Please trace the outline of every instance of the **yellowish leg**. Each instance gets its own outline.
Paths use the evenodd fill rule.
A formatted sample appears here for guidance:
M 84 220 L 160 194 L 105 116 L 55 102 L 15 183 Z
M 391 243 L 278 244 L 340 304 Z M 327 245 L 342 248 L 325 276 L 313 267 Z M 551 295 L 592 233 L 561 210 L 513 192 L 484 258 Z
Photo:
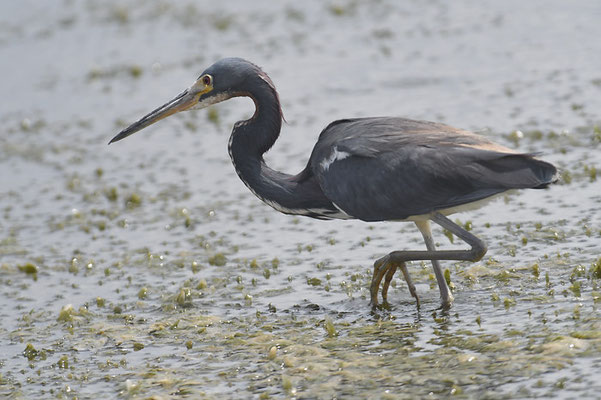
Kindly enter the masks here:
M 446 282 L 439 260 L 433 259 L 431 261 L 435 275 L 438 284 L 443 308 L 447 308 L 451 306 L 454 298 Z M 415 221 L 415 223 L 422 234 L 428 251 L 433 253 L 437 251 L 435 245 L 431 232 L 429 220 L 423 221 Z
M 400 268 L 404 275 L 411 293 L 416 298 L 419 307 L 419 300 L 405 265 L 405 261 L 426 260 L 431 260 L 439 288 L 443 308 L 449 308 L 453 301 L 453 296 L 446 282 L 439 260 L 478 261 L 485 255 L 487 248 L 483 241 L 450 220 L 439 212 L 434 212 L 429 217 L 432 221 L 451 232 L 471 246 L 469 250 L 436 250 L 430 227 L 429 220 L 417 221 L 415 222 L 423 237 L 428 251 L 410 250 L 394 251 L 379 259 L 374 262 L 374 270 L 370 287 L 371 303 L 373 307 L 378 306 L 377 297 L 380 283 L 386 275 L 382 292 L 383 300 L 387 301 L 387 292 L 394 273 Z
M 387 297 L 387 293 L 391 282 L 397 269 L 397 267 L 396 263 L 390 262 L 389 265 L 390 265 L 385 276 L 384 282 L 382 286 L 382 290 L 381 292 L 383 303 L 383 304 L 387 304 L 388 302 Z
M 376 307 L 378 303 L 377 297 L 380 284 L 384 278 L 384 282 L 382 285 L 382 298 L 384 304 L 388 303 L 387 299 L 387 295 L 389 287 L 394 275 L 399 268 L 402 271 L 404 278 L 407 283 L 410 293 L 416 300 L 418 308 L 420 304 L 418 296 L 414 285 L 412 281 L 405 263 L 389 260 L 388 255 L 374 262 L 374 271 L 370 287 L 371 301 L 372 307 Z
M 377 307 L 378 303 L 377 297 L 379 289 L 380 283 L 390 267 L 390 263 L 388 263 L 385 256 L 374 263 L 374 270 L 370 287 L 371 303 L 373 308 Z

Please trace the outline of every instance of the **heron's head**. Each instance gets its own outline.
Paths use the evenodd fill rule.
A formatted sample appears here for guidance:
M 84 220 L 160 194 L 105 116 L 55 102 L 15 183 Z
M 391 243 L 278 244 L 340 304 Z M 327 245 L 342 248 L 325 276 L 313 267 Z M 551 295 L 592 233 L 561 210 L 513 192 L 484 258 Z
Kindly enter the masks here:
M 215 63 L 205 70 L 191 86 L 173 99 L 149 113 L 117 134 L 109 143 L 116 142 L 153 124 L 158 121 L 181 111 L 204 108 L 223 101 L 233 97 L 249 95 L 254 86 L 267 83 L 273 89 L 273 84 L 269 78 L 259 67 L 248 61 L 238 58 L 225 58 Z

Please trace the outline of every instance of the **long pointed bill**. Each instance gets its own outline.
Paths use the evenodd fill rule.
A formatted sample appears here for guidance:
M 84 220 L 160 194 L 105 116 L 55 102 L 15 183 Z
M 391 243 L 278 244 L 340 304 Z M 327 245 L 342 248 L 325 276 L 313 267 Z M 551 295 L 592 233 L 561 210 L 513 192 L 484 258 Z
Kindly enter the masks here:
M 139 120 L 123 130 L 110 140 L 109 144 L 123 139 L 153 124 L 158 121 L 178 112 L 187 110 L 197 105 L 201 93 L 197 92 L 195 93 L 189 89 L 186 90 L 170 101 L 144 116 Z

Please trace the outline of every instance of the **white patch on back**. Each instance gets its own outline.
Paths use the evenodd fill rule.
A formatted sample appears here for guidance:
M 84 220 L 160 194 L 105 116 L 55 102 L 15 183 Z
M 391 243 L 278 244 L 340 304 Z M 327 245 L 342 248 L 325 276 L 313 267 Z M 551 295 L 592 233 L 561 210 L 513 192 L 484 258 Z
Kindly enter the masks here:
M 337 147 L 334 147 L 332 152 L 330 156 L 327 158 L 321 161 L 320 165 L 323 170 L 323 171 L 327 171 L 332 163 L 338 160 L 342 160 L 350 156 L 351 154 L 347 152 L 342 151 L 338 151 Z

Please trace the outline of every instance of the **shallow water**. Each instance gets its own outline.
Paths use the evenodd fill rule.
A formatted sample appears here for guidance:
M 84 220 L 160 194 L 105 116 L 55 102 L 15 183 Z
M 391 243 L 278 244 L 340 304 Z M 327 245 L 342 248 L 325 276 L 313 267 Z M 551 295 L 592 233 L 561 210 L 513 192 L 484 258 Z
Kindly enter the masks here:
M 148 2 L 134 1 L 1 2 L 0 6 L 0 123 L 0 271 L 0 396 L 11 398 L 158 398 L 287 397 L 310 398 L 436 398 L 453 394 L 460 398 L 581 398 L 598 396 L 601 341 L 601 195 L 595 169 L 599 168 L 601 89 L 601 6 L 596 2 L 395 2 L 391 1 L 283 2 Z M 512 193 L 476 211 L 454 216 L 489 244 L 488 254 L 479 264 L 443 262 L 450 271 L 456 301 L 450 312 L 440 312 L 437 288 L 429 265 L 414 262 L 410 268 L 423 304 L 419 312 L 399 275 L 390 290 L 391 309 L 372 313 L 367 304 L 372 261 L 391 250 L 424 247 L 417 230 L 411 224 L 313 220 L 281 215 L 258 201 L 236 177 L 226 151 L 231 124 L 252 114 L 252 101 L 237 99 L 207 110 L 174 117 L 114 145 L 105 145 L 122 127 L 187 88 L 205 67 L 224 56 L 241 56 L 260 64 L 278 86 L 287 123 L 281 137 L 266 159 L 273 167 L 292 173 L 302 169 L 321 129 L 333 119 L 353 116 L 392 115 L 440 121 L 479 132 L 507 146 L 538 153 L 561 168 L 563 181 L 549 190 Z M 441 248 L 460 248 L 437 229 L 433 232 Z

